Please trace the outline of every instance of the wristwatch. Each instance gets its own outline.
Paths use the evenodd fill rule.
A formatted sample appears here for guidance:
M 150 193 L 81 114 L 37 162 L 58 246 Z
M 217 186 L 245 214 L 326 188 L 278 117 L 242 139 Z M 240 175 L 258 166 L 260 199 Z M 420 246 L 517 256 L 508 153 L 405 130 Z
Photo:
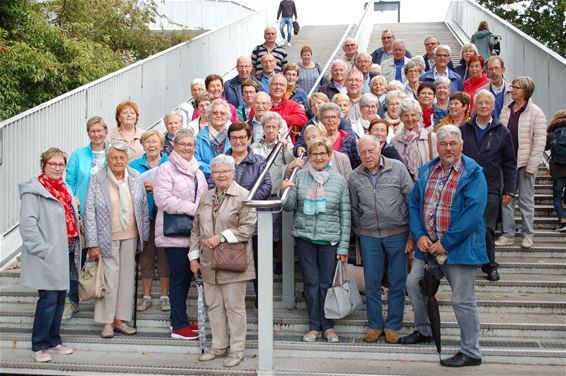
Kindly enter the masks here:
M 226 242 L 226 238 L 221 234 L 219 235 L 220 239 L 221 244 L 222 243 Z

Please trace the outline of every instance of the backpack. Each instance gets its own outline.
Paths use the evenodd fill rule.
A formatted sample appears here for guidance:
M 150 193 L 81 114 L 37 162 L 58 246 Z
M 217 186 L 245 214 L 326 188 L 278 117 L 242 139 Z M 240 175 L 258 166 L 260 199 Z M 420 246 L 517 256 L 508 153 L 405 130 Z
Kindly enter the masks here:
M 561 126 L 553 131 L 552 136 L 551 143 L 550 141 L 551 147 L 551 154 L 552 160 L 556 163 L 566 165 L 566 126 Z

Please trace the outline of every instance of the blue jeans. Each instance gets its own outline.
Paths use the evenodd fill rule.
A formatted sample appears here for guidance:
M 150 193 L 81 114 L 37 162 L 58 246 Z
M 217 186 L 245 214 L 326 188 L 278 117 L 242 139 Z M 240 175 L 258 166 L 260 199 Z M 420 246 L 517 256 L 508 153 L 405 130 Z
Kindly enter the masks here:
M 337 245 L 318 245 L 296 237 L 296 247 L 298 256 L 301 263 L 303 275 L 304 292 L 309 320 L 309 330 L 324 331 L 333 328 L 333 321 L 325 318 L 324 305 L 328 289 L 331 287 L 337 260 L 336 255 Z
M 566 216 L 565 210 L 563 206 L 563 202 L 566 202 L 566 177 L 562 177 L 553 180 L 553 204 L 559 220 L 565 218 Z
M 166 246 L 165 251 L 169 266 L 170 289 L 169 294 L 171 309 L 170 318 L 173 331 L 188 327 L 189 323 L 187 313 L 187 300 L 192 273 L 190 272 L 189 261 L 187 256 L 188 252 L 188 248 L 167 248 Z
M 287 39 L 288 42 L 291 42 L 292 32 L 292 28 L 293 18 L 291 17 L 282 17 L 280 21 L 280 32 L 284 40 Z M 287 29 L 287 37 L 286 37 L 284 31 L 286 25 Z
M 407 254 L 404 252 L 409 233 L 403 233 L 382 238 L 360 236 L 360 246 L 364 263 L 364 271 L 366 302 L 369 329 L 380 329 L 385 328 L 397 331 L 402 328 L 405 300 L 405 289 L 407 274 Z M 384 323 L 381 296 L 381 284 L 385 266 L 387 269 L 389 286 L 387 318 Z M 387 265 L 384 264 L 387 259 Z
M 60 330 L 64 309 L 66 290 L 38 290 L 39 298 L 37 302 L 32 332 L 32 351 L 46 350 L 49 348 L 62 344 L 62 340 L 60 336 Z
M 79 303 L 78 284 L 78 279 L 70 279 L 70 288 L 68 294 L 68 299 L 73 302 Z M 87 249 L 86 248 L 81 251 L 82 253 L 80 268 L 82 269 L 86 260 Z M 74 260 L 74 253 L 69 252 L 69 270 L 71 271 Z M 81 270 L 77 270 L 78 274 L 80 275 Z

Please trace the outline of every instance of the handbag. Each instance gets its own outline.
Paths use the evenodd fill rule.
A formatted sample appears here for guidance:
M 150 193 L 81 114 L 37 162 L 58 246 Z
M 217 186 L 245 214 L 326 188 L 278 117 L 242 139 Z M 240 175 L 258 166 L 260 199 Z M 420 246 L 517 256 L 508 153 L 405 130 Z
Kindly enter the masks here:
M 346 317 L 356 310 L 363 304 L 355 281 L 350 280 L 346 271 L 344 264 L 339 260 L 337 263 L 332 287 L 328 289 L 324 305 L 325 315 L 326 319 L 341 319 Z
M 93 299 L 103 298 L 108 292 L 104 274 L 103 263 L 95 261 L 89 258 L 85 263 L 81 271 L 79 278 L 79 300 L 82 301 Z
M 189 236 L 192 230 L 193 224 L 193 216 L 188 215 L 184 214 L 173 214 L 165 212 L 163 214 L 163 234 L 166 236 Z M 195 186 L 195 192 L 193 202 L 197 203 L 196 202 L 196 198 L 198 189 L 198 182 L 196 174 L 194 178 Z
M 232 243 L 222 242 L 212 250 L 213 252 L 211 266 L 212 270 L 219 271 L 243 272 L 247 269 L 248 261 L 248 257 L 247 250 L 248 242 L 242 242 Z M 215 210 L 213 206 L 212 210 L 213 230 L 215 234 L 216 232 L 215 228 L 216 222 Z

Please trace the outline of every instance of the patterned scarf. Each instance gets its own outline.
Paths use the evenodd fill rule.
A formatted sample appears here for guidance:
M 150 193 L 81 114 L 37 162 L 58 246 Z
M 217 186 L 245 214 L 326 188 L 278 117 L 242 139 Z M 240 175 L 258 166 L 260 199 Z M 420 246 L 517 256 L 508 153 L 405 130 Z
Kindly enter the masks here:
M 38 177 L 38 181 L 46 188 L 48 192 L 62 204 L 65 211 L 66 226 L 68 239 L 68 243 L 72 242 L 74 238 L 78 236 L 78 227 L 73 214 L 72 197 L 68 191 L 63 179 L 60 179 L 55 181 L 48 178 L 43 174 Z
M 209 132 L 211 143 L 212 149 L 215 156 L 219 155 L 224 153 L 224 147 L 228 135 L 226 127 L 221 132 L 217 132 L 212 126 L 209 126 Z
M 314 181 L 307 190 L 304 201 L 303 213 L 306 215 L 314 215 L 326 212 L 326 201 L 327 203 L 324 187 L 324 185 L 330 176 L 332 167 L 328 166 L 322 171 L 317 171 L 310 163 L 307 168 Z
M 127 168 L 124 172 L 124 177 L 123 181 L 119 182 L 114 175 L 110 168 L 107 168 L 107 175 L 110 182 L 119 192 L 120 214 L 120 222 L 122 229 L 127 229 L 129 225 L 129 220 L 131 217 L 131 212 L 133 204 L 129 187 L 128 179 L 128 175 Z
M 418 169 L 421 165 L 420 154 L 418 148 L 418 141 L 420 137 L 421 127 L 419 123 L 413 130 L 409 130 L 405 128 L 402 129 L 401 134 L 402 139 L 405 144 L 405 147 L 401 156 L 403 162 L 407 167 L 410 173 L 414 180 L 416 180 L 418 175 Z

